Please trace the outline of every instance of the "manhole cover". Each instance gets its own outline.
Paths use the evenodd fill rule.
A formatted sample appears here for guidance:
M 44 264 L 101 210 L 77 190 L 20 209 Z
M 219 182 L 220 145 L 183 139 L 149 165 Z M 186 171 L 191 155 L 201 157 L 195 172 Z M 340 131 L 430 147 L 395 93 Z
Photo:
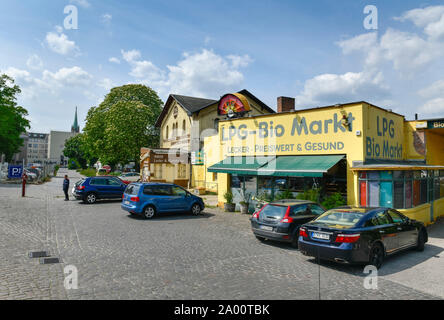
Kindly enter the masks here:
M 60 262 L 59 258 L 54 257 L 51 257 L 47 258 L 41 258 L 40 260 L 40 264 L 56 264 Z
M 29 254 L 29 258 L 37 258 L 48 257 L 50 256 L 49 251 L 38 251 L 34 252 L 30 252 Z

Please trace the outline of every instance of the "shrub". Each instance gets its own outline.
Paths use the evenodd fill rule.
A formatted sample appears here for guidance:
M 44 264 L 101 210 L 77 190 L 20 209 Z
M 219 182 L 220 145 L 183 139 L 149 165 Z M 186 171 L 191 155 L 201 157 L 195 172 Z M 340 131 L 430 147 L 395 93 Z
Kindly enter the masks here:
M 294 196 L 292 192 L 288 189 L 276 195 L 275 199 L 277 200 L 290 199 L 294 199 Z
M 320 189 L 318 188 L 315 188 L 311 189 L 306 189 L 303 193 L 299 193 L 296 198 L 296 199 L 313 201 L 314 202 L 319 202 L 320 196 Z
M 325 199 L 322 203 L 322 204 L 327 210 L 345 205 L 346 205 L 346 202 L 341 193 L 337 192 L 333 194 L 325 198 Z
M 231 204 L 233 203 L 233 195 L 231 191 L 228 191 L 224 193 L 224 197 L 226 201 L 226 203 Z
M 70 170 L 75 170 L 81 168 L 81 166 L 77 160 L 75 159 L 69 159 L 68 168 Z
M 96 170 L 93 168 L 90 168 L 86 169 L 80 170 L 80 174 L 87 177 L 92 177 L 96 176 Z

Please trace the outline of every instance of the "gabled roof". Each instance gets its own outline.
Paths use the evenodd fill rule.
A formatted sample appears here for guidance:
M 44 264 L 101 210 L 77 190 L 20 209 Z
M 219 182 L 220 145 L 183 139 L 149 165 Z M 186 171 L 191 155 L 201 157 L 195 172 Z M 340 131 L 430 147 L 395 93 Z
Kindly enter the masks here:
M 170 105 L 174 100 L 187 112 L 189 116 L 217 103 L 218 100 L 207 99 L 180 95 L 175 94 L 171 94 L 168 98 L 162 111 L 159 117 L 156 122 L 155 126 L 159 127 L 166 116 L 169 110 Z M 266 110 L 270 113 L 275 113 L 275 111 L 269 107 L 264 103 L 248 91 L 248 90 L 244 89 L 238 92 L 248 97 L 255 102 L 262 108 Z

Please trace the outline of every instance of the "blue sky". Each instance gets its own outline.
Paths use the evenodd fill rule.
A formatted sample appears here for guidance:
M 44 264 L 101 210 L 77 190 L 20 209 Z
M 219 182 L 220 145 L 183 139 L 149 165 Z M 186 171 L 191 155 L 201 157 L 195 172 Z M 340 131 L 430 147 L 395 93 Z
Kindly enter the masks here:
M 18 102 L 29 110 L 33 131 L 69 130 L 73 120 L 74 108 L 78 106 L 81 126 L 89 108 L 100 103 L 111 87 L 131 83 L 143 83 L 155 89 L 164 102 L 169 93 L 197 96 L 216 99 L 225 93 L 246 88 L 274 109 L 278 95 L 296 97 L 297 108 L 301 108 L 364 100 L 398 112 L 410 119 L 418 112 L 422 118 L 444 117 L 444 1 L 320 1 L 184 1 L 42 0 L 2 1 L 0 15 L 0 72 L 12 75 L 23 90 Z M 363 23 L 366 16 L 363 12 L 365 5 L 374 5 L 378 10 L 378 30 L 365 30 Z M 64 29 L 64 7 L 74 5 L 78 11 L 78 30 Z

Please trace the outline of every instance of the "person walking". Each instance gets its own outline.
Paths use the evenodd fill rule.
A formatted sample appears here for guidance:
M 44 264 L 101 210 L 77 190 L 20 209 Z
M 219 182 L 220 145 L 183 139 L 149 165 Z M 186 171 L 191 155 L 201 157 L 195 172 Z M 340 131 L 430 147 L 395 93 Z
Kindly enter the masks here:
M 63 183 L 63 190 L 65 194 L 65 201 L 69 201 L 69 197 L 68 193 L 70 180 L 68 179 L 68 175 L 65 175 L 65 177 Z

